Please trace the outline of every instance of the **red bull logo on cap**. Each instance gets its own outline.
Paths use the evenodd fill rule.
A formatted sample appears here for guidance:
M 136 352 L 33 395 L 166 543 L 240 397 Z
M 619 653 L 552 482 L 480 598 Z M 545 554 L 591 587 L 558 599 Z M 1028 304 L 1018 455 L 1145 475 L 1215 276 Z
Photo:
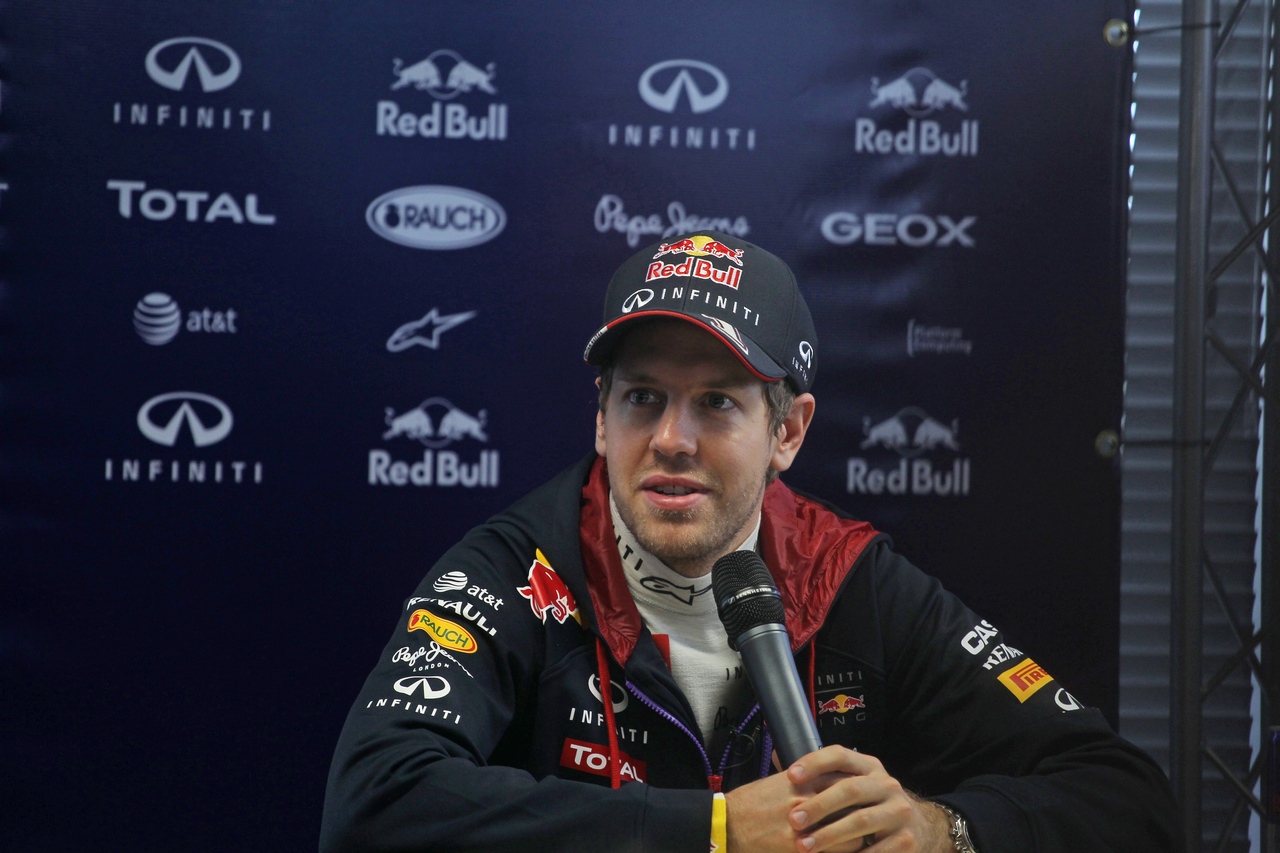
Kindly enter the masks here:
M 818 714 L 833 713 L 844 714 L 851 710 L 858 709 L 865 709 L 864 696 L 853 697 L 842 693 L 818 705 Z
M 552 568 L 544 554 L 539 549 L 535 549 L 535 559 L 529 569 L 527 586 L 517 588 L 518 594 L 529 600 L 533 612 L 545 625 L 548 613 L 559 623 L 563 624 L 572 616 L 581 626 L 583 620 L 573 595 L 563 581 Z
M 695 256 L 709 256 L 727 259 L 741 267 L 744 250 L 733 249 L 707 235 L 696 235 L 671 243 L 663 243 L 659 245 L 658 252 L 653 256 L 655 260 L 667 254 L 676 253 L 682 253 Z

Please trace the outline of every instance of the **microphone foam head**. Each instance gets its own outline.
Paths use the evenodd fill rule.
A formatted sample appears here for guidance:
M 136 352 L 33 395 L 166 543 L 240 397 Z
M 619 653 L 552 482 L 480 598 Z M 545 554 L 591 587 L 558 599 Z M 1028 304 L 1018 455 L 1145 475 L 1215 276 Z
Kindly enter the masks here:
M 779 593 L 763 560 L 753 551 L 738 550 L 722 557 L 714 563 L 712 575 L 713 590 L 719 615 L 728 636 L 730 647 L 736 650 L 738 637 L 749 629 L 766 624 L 785 624 L 785 612 Z

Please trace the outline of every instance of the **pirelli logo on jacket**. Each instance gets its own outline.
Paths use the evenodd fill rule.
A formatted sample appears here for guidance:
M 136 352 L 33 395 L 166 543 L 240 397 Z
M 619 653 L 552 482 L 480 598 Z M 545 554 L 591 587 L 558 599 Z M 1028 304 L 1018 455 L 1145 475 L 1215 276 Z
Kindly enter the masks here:
M 999 681 L 1003 684 L 1023 703 L 1054 678 L 1030 658 L 1001 673 L 998 677 Z

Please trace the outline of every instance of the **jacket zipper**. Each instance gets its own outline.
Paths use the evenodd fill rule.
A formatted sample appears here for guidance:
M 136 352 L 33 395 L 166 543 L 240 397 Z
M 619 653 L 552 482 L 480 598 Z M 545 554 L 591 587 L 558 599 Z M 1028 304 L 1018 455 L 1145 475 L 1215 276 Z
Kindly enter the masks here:
M 701 740 L 675 717 L 642 692 L 632 681 L 626 680 L 626 687 L 636 698 L 661 717 L 669 722 L 686 735 L 697 748 L 702 759 L 706 772 L 709 788 L 718 793 L 721 789 L 723 777 L 731 752 L 735 737 L 760 709 L 759 703 L 755 704 L 744 718 L 734 727 L 721 760 L 718 773 L 713 772 L 711 763 Z M 767 756 L 761 762 L 761 777 L 768 774 L 769 760 Z

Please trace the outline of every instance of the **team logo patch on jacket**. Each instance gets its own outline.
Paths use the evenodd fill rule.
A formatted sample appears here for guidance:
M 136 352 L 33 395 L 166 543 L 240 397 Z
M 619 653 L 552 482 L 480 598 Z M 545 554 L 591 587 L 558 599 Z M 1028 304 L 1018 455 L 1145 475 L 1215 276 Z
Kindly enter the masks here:
M 565 738 L 559 766 L 601 776 L 610 777 L 610 763 L 608 747 L 570 738 Z M 619 775 L 622 780 L 644 782 L 646 774 L 646 763 L 619 751 L 620 770 Z
M 411 614 L 406 630 L 410 632 L 419 630 L 431 635 L 440 646 L 469 654 L 474 653 L 477 648 L 476 641 L 467 629 L 456 623 L 438 616 L 425 609 L 418 609 Z
M 516 590 L 521 596 L 529 600 L 533 612 L 545 625 L 548 613 L 559 623 L 563 624 L 572 616 L 581 626 L 582 618 L 573 595 L 558 574 L 553 570 L 544 554 L 539 549 L 535 549 L 535 559 L 529 569 L 527 586 L 520 587 Z
M 1018 699 L 1020 703 L 1024 702 L 1039 690 L 1053 680 L 1053 677 L 1031 659 L 1027 660 L 1007 670 L 998 676 L 999 681 L 1003 683 Z

